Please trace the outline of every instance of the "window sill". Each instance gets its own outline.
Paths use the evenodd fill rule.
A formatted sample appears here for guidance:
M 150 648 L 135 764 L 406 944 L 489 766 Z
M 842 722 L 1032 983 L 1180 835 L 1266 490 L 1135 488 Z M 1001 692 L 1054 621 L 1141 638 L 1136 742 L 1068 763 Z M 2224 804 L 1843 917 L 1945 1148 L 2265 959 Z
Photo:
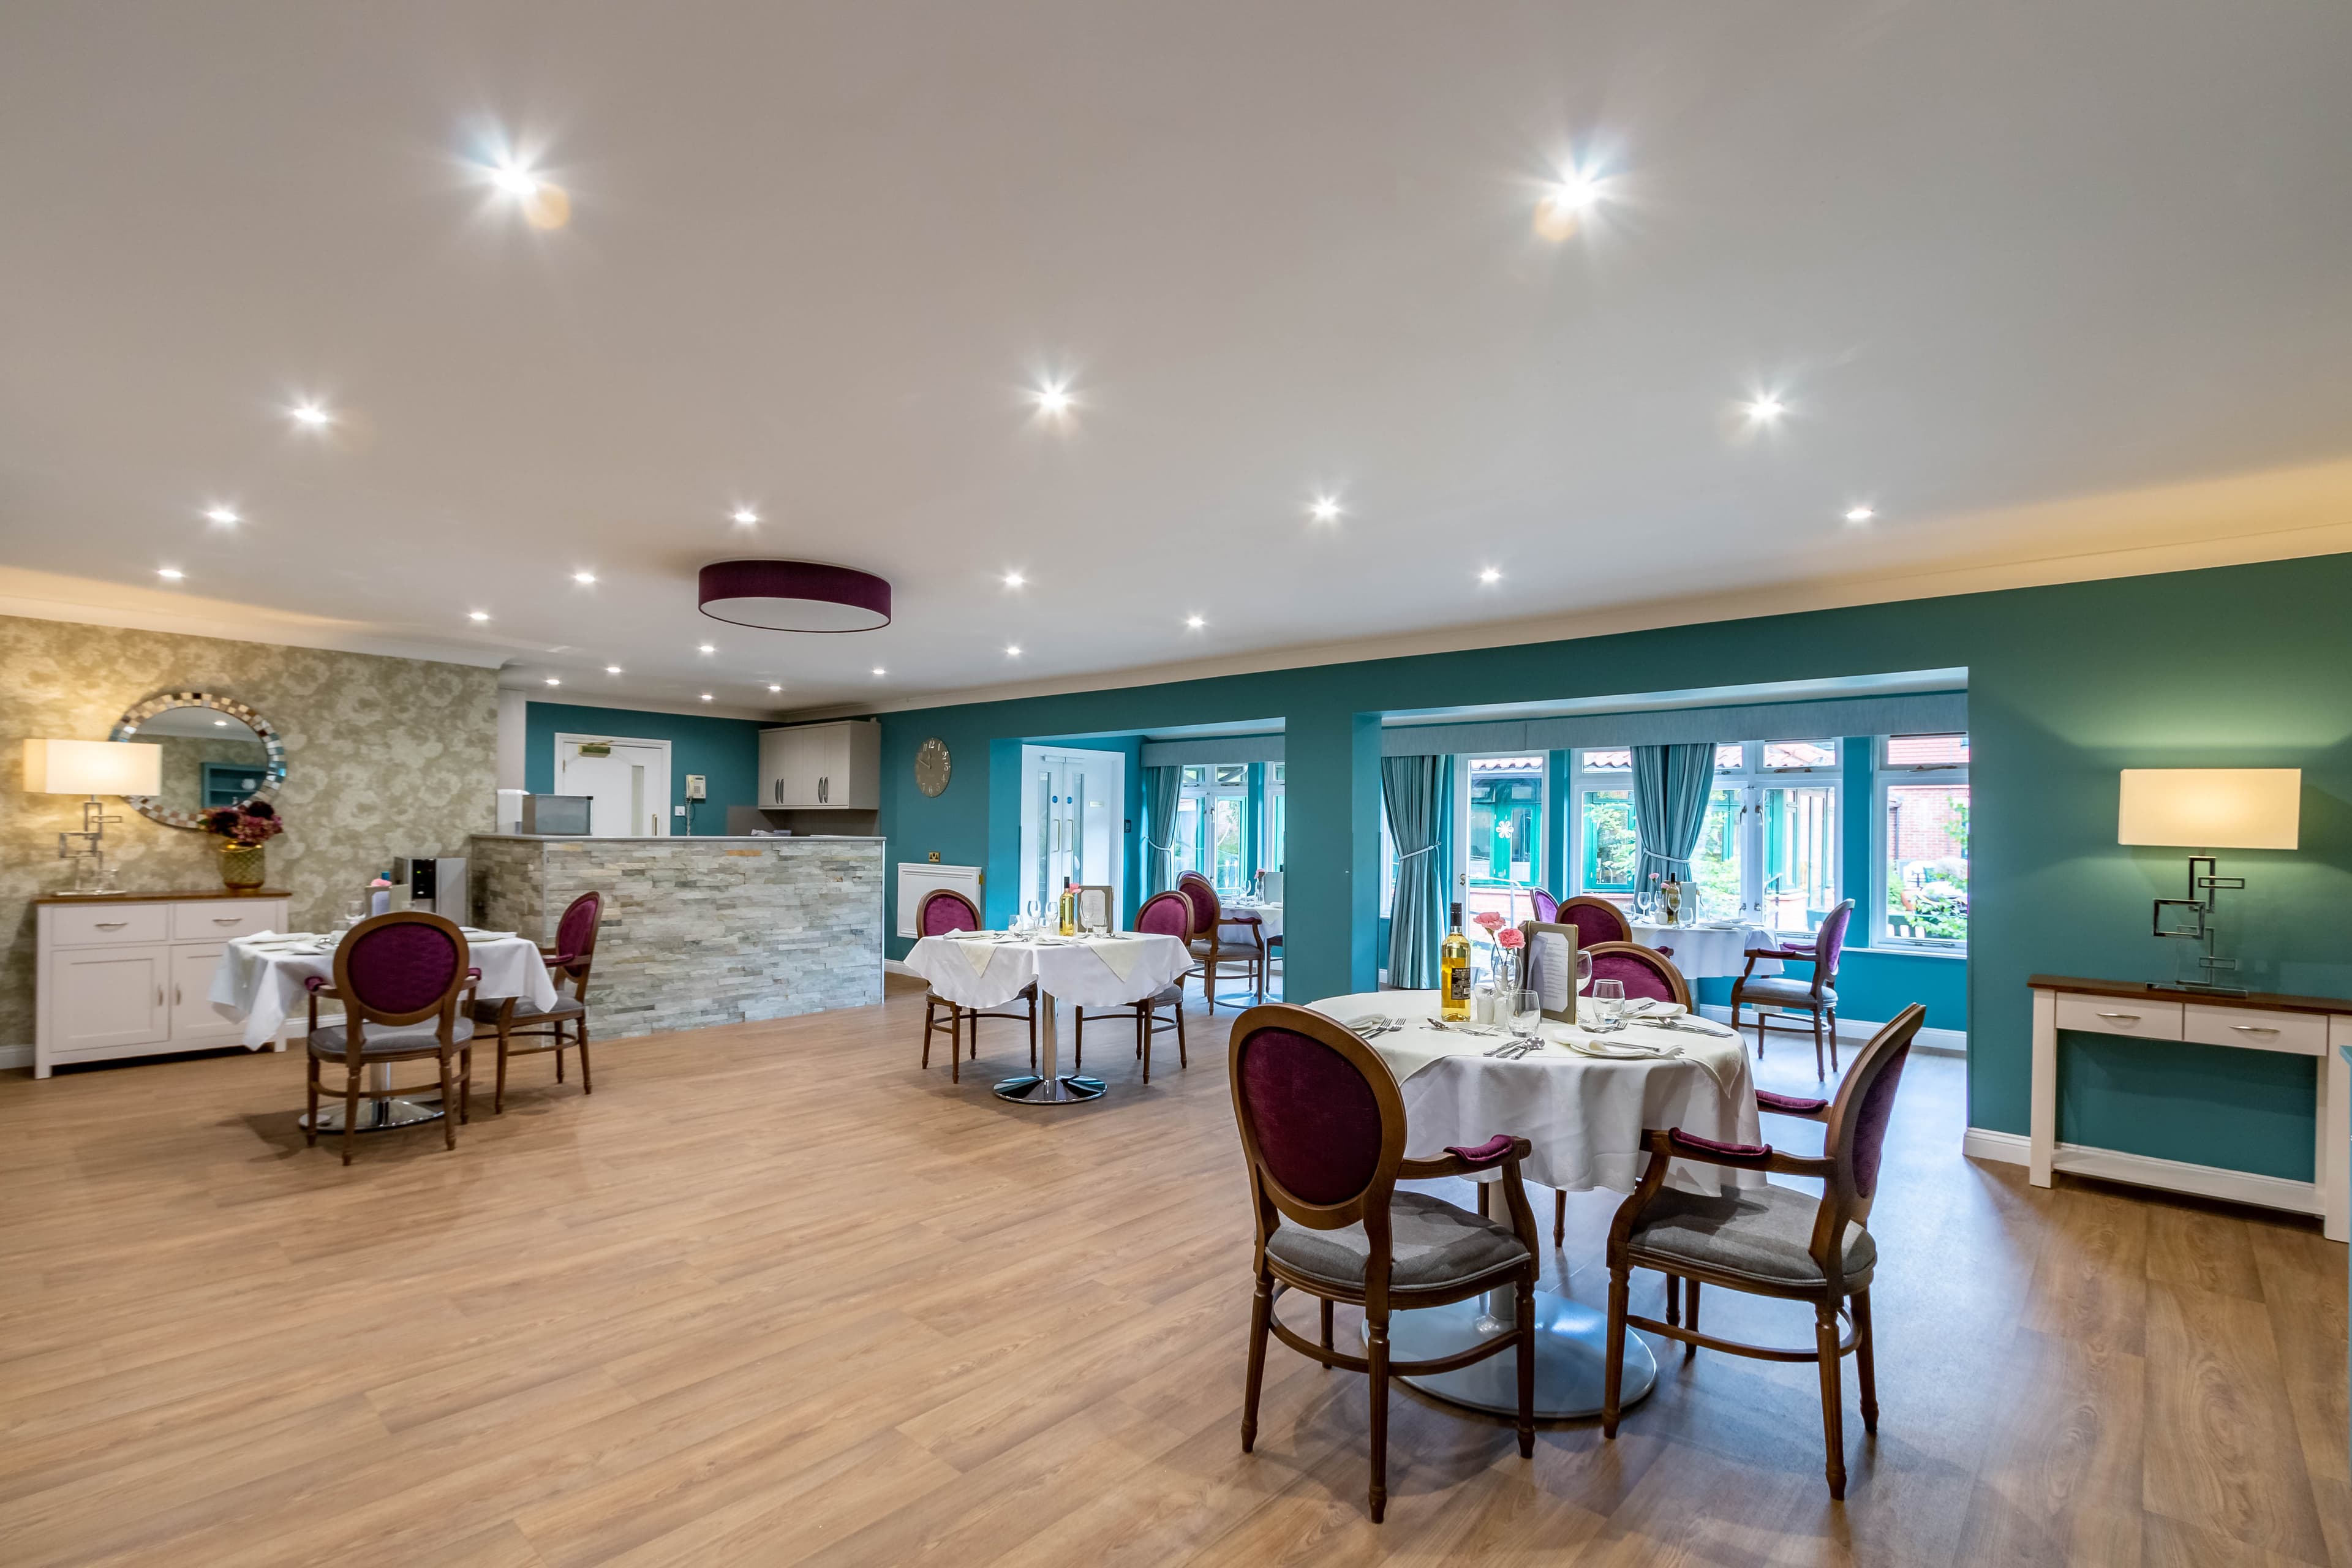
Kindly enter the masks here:
M 1850 945 L 1849 952 L 1941 959 L 1965 963 L 1968 957 L 1968 950 L 1965 945 L 1955 947 L 1931 946 L 1896 941 L 1885 941 L 1867 946 Z

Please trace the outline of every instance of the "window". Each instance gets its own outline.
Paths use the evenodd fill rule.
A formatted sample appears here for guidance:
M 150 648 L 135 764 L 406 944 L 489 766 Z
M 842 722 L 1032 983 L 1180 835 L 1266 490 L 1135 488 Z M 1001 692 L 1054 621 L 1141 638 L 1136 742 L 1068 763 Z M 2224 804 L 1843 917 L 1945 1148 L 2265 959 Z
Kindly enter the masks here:
M 1286 834 L 1286 763 L 1277 762 L 1268 764 L 1260 868 L 1279 872 L 1284 868 Z
M 1832 739 L 1721 743 L 1716 748 L 1716 787 L 1691 864 L 1701 920 L 1749 920 L 1780 932 L 1810 933 L 1839 899 L 1838 815 L 1842 742 Z M 1570 822 L 1576 890 L 1629 900 L 1636 890 L 1638 837 L 1631 789 L 1632 751 L 1601 748 L 1576 752 L 1576 806 Z
M 1176 860 L 1178 871 L 1195 870 L 1209 878 L 1222 895 L 1234 896 L 1245 891 L 1253 868 L 1244 868 L 1244 824 L 1248 809 L 1248 764 L 1187 765 L 1181 770 L 1176 821 Z
M 1467 873 L 1466 918 L 1489 909 L 1513 921 L 1528 918 L 1529 909 L 1518 891 L 1538 882 L 1541 862 L 1540 837 L 1544 815 L 1545 756 L 1467 757 L 1469 826 L 1464 860 Z
M 1884 737 L 1877 779 L 1879 799 L 1875 833 L 1885 879 L 1876 940 L 1888 944 L 1943 948 L 1964 948 L 1968 934 L 1968 849 L 1969 798 L 1966 734 Z

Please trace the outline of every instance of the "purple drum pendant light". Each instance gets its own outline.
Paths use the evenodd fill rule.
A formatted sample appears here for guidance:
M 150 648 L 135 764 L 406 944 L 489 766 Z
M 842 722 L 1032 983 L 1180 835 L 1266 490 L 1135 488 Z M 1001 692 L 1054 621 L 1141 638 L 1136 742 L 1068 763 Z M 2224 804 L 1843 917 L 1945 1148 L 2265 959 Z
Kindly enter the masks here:
M 886 580 L 871 574 L 834 564 L 786 560 L 748 559 L 714 563 L 699 569 L 698 603 L 703 614 L 731 624 L 787 632 L 840 633 L 874 630 L 891 623 L 891 587 Z

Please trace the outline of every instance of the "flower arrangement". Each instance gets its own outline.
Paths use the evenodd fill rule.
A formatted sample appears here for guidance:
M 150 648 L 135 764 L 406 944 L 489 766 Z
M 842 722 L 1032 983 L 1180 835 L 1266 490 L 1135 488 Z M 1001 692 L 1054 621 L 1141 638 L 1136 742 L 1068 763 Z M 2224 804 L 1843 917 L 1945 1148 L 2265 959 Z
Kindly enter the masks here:
M 284 823 L 268 801 L 254 800 L 238 806 L 222 807 L 205 814 L 204 819 L 206 831 L 228 840 L 236 847 L 257 847 L 284 831 Z

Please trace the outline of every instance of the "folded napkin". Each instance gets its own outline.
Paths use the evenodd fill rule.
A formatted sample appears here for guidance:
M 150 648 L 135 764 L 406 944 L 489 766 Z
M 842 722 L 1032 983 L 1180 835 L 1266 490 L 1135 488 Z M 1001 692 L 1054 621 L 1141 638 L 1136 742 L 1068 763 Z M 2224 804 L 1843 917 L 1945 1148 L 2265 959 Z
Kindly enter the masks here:
M 1127 981 L 1151 944 L 1137 936 L 1125 934 L 1093 938 L 1087 943 L 1122 984 Z

